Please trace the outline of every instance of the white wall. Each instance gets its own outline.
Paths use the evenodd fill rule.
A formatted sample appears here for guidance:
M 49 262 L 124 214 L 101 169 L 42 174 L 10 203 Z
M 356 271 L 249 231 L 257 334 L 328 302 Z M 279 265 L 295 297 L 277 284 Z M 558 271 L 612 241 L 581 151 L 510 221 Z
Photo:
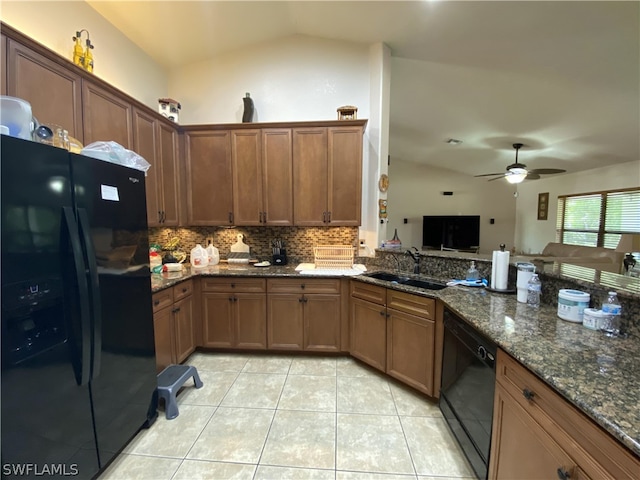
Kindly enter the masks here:
M 254 122 L 326 120 L 337 120 L 337 107 L 354 104 L 358 109 L 358 118 L 369 118 L 369 46 L 321 39 L 299 35 L 295 35 L 226 54 L 170 72 L 169 87 L 169 96 L 181 102 L 180 124 L 230 123 L 241 122 L 243 113 L 243 98 L 246 92 L 250 92 L 255 107 Z
M 496 249 L 503 242 L 510 250 L 514 243 L 516 200 L 513 195 L 515 189 L 505 182 L 491 182 L 451 171 L 393 159 L 388 171 L 390 182 L 387 208 L 389 215 L 387 233 L 391 238 L 396 227 L 403 246 L 422 247 L 422 216 L 427 215 L 480 215 L 480 253 L 488 253 Z M 442 191 L 452 191 L 454 196 L 443 196 Z M 495 224 L 490 224 L 490 218 L 495 218 Z M 407 218 L 409 223 L 403 224 L 403 218 Z
M 599 168 L 571 174 L 559 175 L 520 184 L 518 188 L 519 194 L 516 204 L 516 248 L 519 252 L 528 253 L 540 253 L 548 242 L 555 242 L 555 232 L 557 216 L 557 196 L 564 195 L 593 192 L 598 191 L 640 187 L 640 161 L 636 161 Z M 549 202 L 548 221 L 537 220 L 537 210 L 538 194 L 549 192 Z
M 4 22 L 71 61 L 74 42 L 72 38 L 77 30 L 86 29 L 90 32 L 91 43 L 95 45 L 93 52 L 95 67 L 93 74 L 157 111 L 158 99 L 168 95 L 168 73 L 84 1 L 67 2 L 47 1 L 2 1 L 0 7 L 0 18 Z

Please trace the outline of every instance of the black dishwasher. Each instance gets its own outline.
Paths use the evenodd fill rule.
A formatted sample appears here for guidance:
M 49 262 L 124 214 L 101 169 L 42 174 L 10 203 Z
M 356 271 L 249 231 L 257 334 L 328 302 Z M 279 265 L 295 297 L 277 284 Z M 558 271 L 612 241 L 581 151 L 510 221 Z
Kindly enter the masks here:
M 445 308 L 444 313 L 444 338 L 442 380 L 439 405 L 449 427 L 459 443 L 479 479 L 486 479 L 488 470 L 495 384 L 495 371 L 496 345 L 481 334 L 467 323 Z

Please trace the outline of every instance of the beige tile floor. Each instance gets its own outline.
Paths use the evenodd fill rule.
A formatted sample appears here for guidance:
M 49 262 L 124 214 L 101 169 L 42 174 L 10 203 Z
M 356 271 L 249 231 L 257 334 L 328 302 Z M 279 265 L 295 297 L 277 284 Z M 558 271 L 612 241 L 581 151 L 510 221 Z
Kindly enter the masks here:
M 151 429 L 140 432 L 99 479 L 133 480 L 142 479 L 157 480 L 238 479 L 257 480 L 302 479 L 335 480 L 438 480 L 473 478 L 473 473 L 447 427 L 437 406 L 412 390 L 349 357 L 308 357 L 281 355 L 194 353 L 188 363 L 196 366 L 205 387 L 196 390 L 190 381 L 178 396 L 180 416 L 168 422 L 162 413 Z

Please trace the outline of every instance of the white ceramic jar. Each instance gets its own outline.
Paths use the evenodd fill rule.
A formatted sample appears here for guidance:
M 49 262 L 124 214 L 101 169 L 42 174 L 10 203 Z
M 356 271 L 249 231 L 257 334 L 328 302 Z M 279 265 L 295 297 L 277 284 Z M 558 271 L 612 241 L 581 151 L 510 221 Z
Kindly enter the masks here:
M 583 321 L 584 310 L 589 307 L 590 296 L 588 293 L 580 291 L 568 289 L 560 289 L 558 295 L 558 316 L 564 320 L 577 323 L 582 323 Z

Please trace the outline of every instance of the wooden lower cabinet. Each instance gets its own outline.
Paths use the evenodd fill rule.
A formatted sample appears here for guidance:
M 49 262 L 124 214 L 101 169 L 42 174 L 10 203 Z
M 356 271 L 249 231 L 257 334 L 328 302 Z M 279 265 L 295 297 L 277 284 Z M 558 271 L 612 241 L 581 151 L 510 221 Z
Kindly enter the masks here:
M 388 308 L 387 331 L 387 346 L 386 373 L 395 378 L 429 395 L 433 395 L 434 361 L 434 321 Z
M 190 280 L 156 293 L 152 297 L 154 317 L 154 329 L 157 371 L 160 371 L 170 364 L 183 363 L 195 349 L 194 313 L 193 304 L 193 282 Z
M 340 279 L 306 279 L 302 280 L 284 279 L 269 279 L 267 283 L 268 297 L 267 319 L 268 341 L 268 349 L 295 350 L 331 352 L 341 351 L 341 310 Z
M 351 302 L 351 314 L 350 335 L 351 345 L 350 354 L 375 368 L 384 372 L 386 369 L 386 306 L 352 297 Z
M 629 479 L 638 478 L 640 474 L 640 460 L 610 435 L 562 397 L 544 382 L 500 349 L 497 356 L 496 387 L 494 399 L 494 413 L 489 471 L 489 479 L 539 479 L 543 478 L 578 479 Z
M 266 324 L 266 299 L 264 279 L 246 279 L 213 278 L 203 279 L 202 294 L 203 342 L 205 347 L 222 348 L 255 349 L 265 349 L 267 345 Z
M 435 343 L 436 323 L 436 303 L 433 299 L 355 281 L 351 281 L 351 355 L 428 395 L 435 396 L 439 393 L 434 389 L 436 347 Z

